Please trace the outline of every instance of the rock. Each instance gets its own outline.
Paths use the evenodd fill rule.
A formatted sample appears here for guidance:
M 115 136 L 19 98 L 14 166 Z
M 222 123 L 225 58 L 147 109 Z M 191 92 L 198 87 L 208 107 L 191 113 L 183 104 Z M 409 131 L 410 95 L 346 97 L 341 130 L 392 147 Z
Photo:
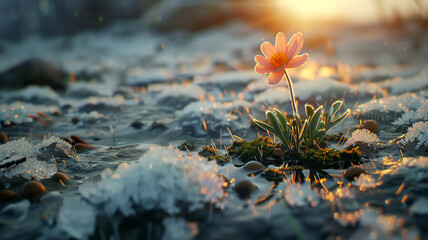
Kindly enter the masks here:
M 374 133 L 378 133 L 379 131 L 379 126 L 377 122 L 373 120 L 367 120 L 362 123 L 360 128 L 369 130 L 370 132 Z
M 159 32 L 164 32 L 180 30 L 184 30 L 192 32 L 205 29 L 223 24 L 234 17 L 232 9 L 226 4 L 219 4 L 196 0 L 176 0 L 172 1 L 168 0 L 159 2 L 142 18 L 149 26 L 152 30 Z
M 264 170 L 264 165 L 257 161 L 250 161 L 245 164 L 244 169 L 250 172 L 259 172 Z
M 34 58 L 35 59 L 30 59 L 20 63 L 6 70 L 0 74 L 0 88 L 13 89 L 17 89 L 32 85 L 48 86 L 54 89 L 65 90 L 67 82 L 65 72 L 60 68 L 54 64 L 46 60 L 42 59 Z
M 144 125 L 144 123 L 140 121 L 135 121 L 129 125 L 135 129 L 141 129 Z
M 0 133 L 0 144 L 6 144 L 4 143 L 8 142 L 8 138 L 6 134 L 7 133 L 1 132 Z
M 1 191 L 0 192 L 0 202 L 11 202 L 15 199 L 16 195 L 15 193 L 10 190 L 6 189 Z
M 58 172 L 56 173 L 52 176 L 52 180 L 54 180 L 60 182 L 60 181 L 65 182 L 69 181 L 70 179 L 67 175 L 63 173 Z
M 74 124 L 76 124 L 81 120 L 77 117 L 73 117 L 71 120 L 71 122 Z
M 21 188 L 21 193 L 22 197 L 27 198 L 36 198 L 41 196 L 42 195 L 46 192 L 45 186 L 41 183 L 36 181 L 30 181 L 26 183 L 25 183 L 22 189 Z
M 363 173 L 365 173 L 367 172 L 363 169 L 359 167 L 355 166 L 350 166 L 346 171 L 344 175 L 347 179 L 351 181 L 355 178 L 359 176 Z
M 250 196 L 252 192 L 256 190 L 257 188 L 258 187 L 251 182 L 252 181 L 247 180 L 243 180 L 235 184 L 235 188 L 234 188 L 236 192 L 240 198 L 246 198 Z
M 276 159 L 280 159 L 284 157 L 284 152 L 281 148 L 277 148 L 273 151 L 272 156 Z

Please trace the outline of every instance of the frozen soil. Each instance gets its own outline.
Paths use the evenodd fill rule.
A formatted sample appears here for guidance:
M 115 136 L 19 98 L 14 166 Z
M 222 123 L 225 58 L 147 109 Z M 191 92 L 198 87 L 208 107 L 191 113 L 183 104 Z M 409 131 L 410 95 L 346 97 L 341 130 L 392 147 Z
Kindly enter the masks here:
M 175 33 L 160 35 L 153 34 L 131 22 L 116 25 L 102 31 L 82 33 L 73 37 L 48 39 L 31 38 L 15 44 L 6 44 L 0 58 L 0 72 L 31 57 L 44 58 L 62 67 L 71 76 L 65 92 L 55 91 L 48 87 L 29 86 L 18 90 L 0 89 L 0 115 L 1 131 L 7 134 L 9 142 L 0 146 L 0 190 L 8 189 L 18 194 L 12 202 L 0 202 L 0 239 L 220 239 L 333 239 L 340 235 L 344 239 L 428 239 L 428 226 L 425 220 L 428 216 L 428 159 L 427 104 L 428 76 L 426 71 L 428 47 L 417 40 L 394 35 L 378 26 L 352 29 L 338 29 L 333 38 L 335 51 L 326 51 L 324 46 L 304 46 L 304 51 L 311 55 L 310 61 L 300 69 L 291 71 L 300 112 L 304 112 L 304 104 L 328 105 L 338 99 L 344 99 L 344 106 L 352 110 L 351 116 L 328 134 L 333 135 L 341 133 L 348 138 L 328 141 L 328 147 L 340 150 L 355 143 L 363 153 L 363 174 L 349 179 L 343 176 L 347 169 L 324 169 L 323 173 L 315 173 L 322 181 L 316 183 L 304 180 L 311 174 L 309 169 L 290 173 L 281 181 L 268 181 L 262 171 L 249 170 L 238 158 L 219 164 L 198 155 L 203 146 L 209 145 L 218 149 L 220 155 L 226 154 L 225 147 L 238 138 L 253 140 L 266 133 L 252 126 L 251 118 L 264 119 L 264 111 L 275 107 L 290 114 L 292 110 L 285 82 L 273 87 L 267 85 L 267 77 L 253 73 L 254 54 L 260 54 L 258 47 L 265 39 L 272 41 L 274 36 L 238 22 L 193 34 Z M 38 180 L 46 186 L 46 193 L 40 198 L 25 199 L 22 193 L 23 185 L 30 180 Z M 95 148 L 83 151 L 64 140 L 77 135 Z M 376 120 L 380 128 L 377 134 L 358 129 L 361 120 Z M 52 176 L 57 172 L 65 173 L 71 180 L 58 183 Z M 179 145 L 192 140 L 196 148 L 178 150 Z M 306 42 L 317 37 L 307 34 Z M 277 168 L 281 165 L 270 165 L 264 167 Z M 49 119 L 40 117 L 39 113 L 45 114 Z

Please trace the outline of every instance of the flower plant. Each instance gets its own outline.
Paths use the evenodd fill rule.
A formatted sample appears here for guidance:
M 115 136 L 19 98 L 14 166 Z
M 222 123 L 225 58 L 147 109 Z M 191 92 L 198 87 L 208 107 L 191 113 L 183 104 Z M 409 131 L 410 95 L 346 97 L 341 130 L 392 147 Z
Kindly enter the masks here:
M 269 74 L 268 80 L 268 84 L 273 85 L 280 83 L 284 76 L 287 79 L 293 111 L 293 118 L 288 121 L 283 112 L 276 109 L 266 112 L 267 123 L 254 118 L 254 122 L 263 129 L 272 133 L 281 140 L 281 141 L 286 150 L 300 151 L 302 143 L 308 148 L 312 148 L 318 145 L 325 137 L 328 131 L 342 122 L 351 113 L 349 108 L 342 114 L 336 118 L 336 115 L 343 104 L 340 100 L 334 102 L 331 106 L 327 114 L 322 106 L 316 109 L 312 105 L 305 104 L 306 115 L 307 119 L 301 119 L 296 104 L 292 82 L 290 77 L 287 72 L 286 68 L 293 68 L 301 66 L 306 63 L 309 57 L 307 53 L 297 56 L 303 45 L 303 36 L 300 32 L 293 35 L 287 45 L 285 34 L 281 32 L 277 34 L 275 46 L 268 42 L 261 43 L 261 51 L 266 56 L 256 55 L 255 60 L 257 63 L 254 69 L 256 73 L 263 74 Z

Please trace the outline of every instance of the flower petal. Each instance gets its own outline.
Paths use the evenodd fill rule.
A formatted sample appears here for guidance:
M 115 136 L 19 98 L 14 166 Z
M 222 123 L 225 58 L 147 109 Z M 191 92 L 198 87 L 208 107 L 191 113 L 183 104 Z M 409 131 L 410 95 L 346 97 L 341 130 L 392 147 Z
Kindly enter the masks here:
M 282 52 L 286 54 L 287 52 L 287 42 L 285 34 L 281 32 L 279 32 L 276 37 L 275 47 L 277 51 Z
M 261 55 L 256 55 L 255 58 L 256 63 L 257 63 L 263 66 L 268 68 L 272 68 L 273 70 L 273 67 L 269 60 L 265 57 Z
M 271 85 L 275 85 L 281 82 L 282 79 L 284 75 L 284 71 L 282 69 L 281 71 L 273 72 L 271 72 L 268 78 L 268 84 Z
M 294 57 L 287 65 L 286 68 L 295 68 L 301 66 L 307 62 L 309 58 L 309 56 L 306 52 L 305 54 Z
M 256 64 L 255 68 L 254 66 L 254 71 L 258 74 L 265 74 L 270 73 L 274 70 L 273 69 L 263 66 L 259 64 Z
M 297 32 L 299 33 L 294 34 L 291 39 L 287 46 L 287 51 L 288 49 L 287 55 L 288 59 L 291 59 L 297 55 L 300 51 L 303 45 L 303 36 L 301 32 Z
M 262 43 L 261 46 L 261 50 L 266 57 L 270 58 L 273 54 L 277 53 L 277 51 L 274 46 L 270 43 L 266 41 L 267 42 Z

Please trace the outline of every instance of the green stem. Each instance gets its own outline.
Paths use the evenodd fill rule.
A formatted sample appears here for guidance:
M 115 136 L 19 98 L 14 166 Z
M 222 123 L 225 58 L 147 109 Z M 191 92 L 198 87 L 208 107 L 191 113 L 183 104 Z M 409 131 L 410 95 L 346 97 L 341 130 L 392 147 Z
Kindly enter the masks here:
M 292 82 L 290 77 L 286 69 L 284 69 L 285 75 L 289 88 L 290 93 L 290 97 L 293 109 L 294 114 L 299 115 L 298 113 L 298 109 L 297 108 L 294 94 L 294 90 Z

